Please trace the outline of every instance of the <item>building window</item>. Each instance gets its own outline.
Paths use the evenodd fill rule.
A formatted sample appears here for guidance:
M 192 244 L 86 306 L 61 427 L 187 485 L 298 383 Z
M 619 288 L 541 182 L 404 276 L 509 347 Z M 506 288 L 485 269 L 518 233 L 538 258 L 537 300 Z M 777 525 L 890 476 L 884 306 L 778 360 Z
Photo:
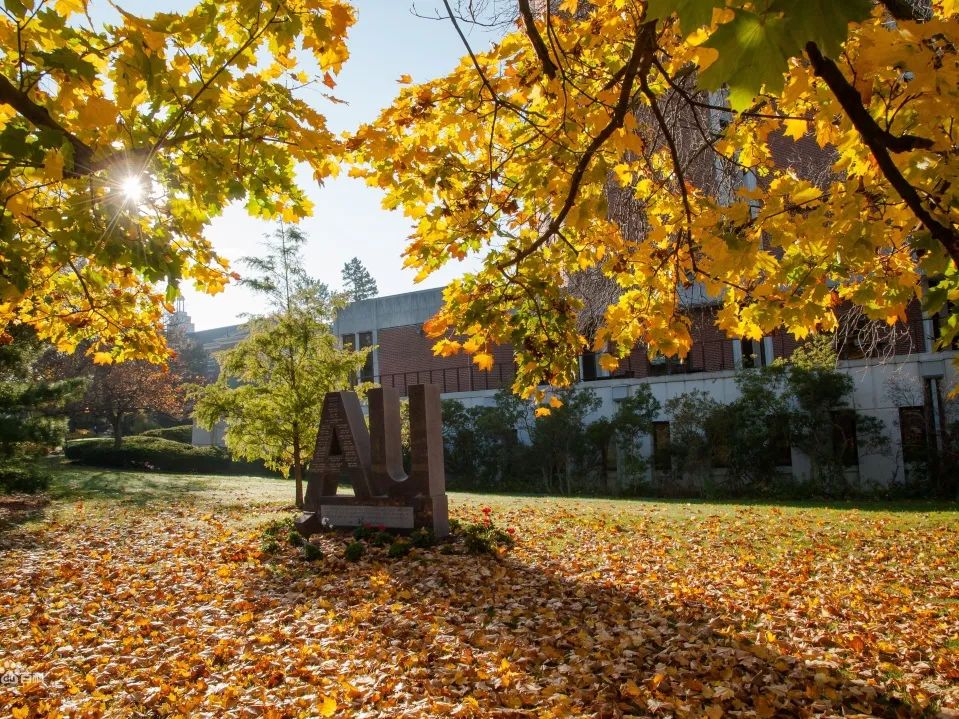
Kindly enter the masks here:
M 741 360 L 743 368 L 758 368 L 767 366 L 768 362 L 764 340 L 743 339 L 740 344 L 741 348 Z
M 588 352 L 581 355 L 581 377 L 582 381 L 592 381 L 598 379 L 599 374 L 598 372 L 597 353 Z
M 857 466 L 859 457 L 856 433 L 856 411 L 849 409 L 833 411 L 832 416 L 832 440 L 834 456 L 845 467 Z
M 959 349 L 959 337 L 955 338 L 949 346 L 938 348 L 938 343 L 942 335 L 943 323 L 948 320 L 948 317 L 957 311 L 956 305 L 950 301 L 946 301 L 946 307 L 941 311 L 931 316 L 932 328 L 933 349 L 943 351 Z
M 688 362 L 688 354 L 686 358 L 680 358 L 678 354 L 668 357 L 661 355 L 657 355 L 648 358 L 649 367 L 648 372 L 648 376 L 659 376 L 688 373 L 690 371 L 690 366 Z
M 899 407 L 899 420 L 903 461 L 907 463 L 916 462 L 924 462 L 927 458 L 927 427 L 924 407 L 920 406 Z
M 653 465 L 656 470 L 665 471 L 669 471 L 671 467 L 670 436 L 670 426 L 668 421 L 658 421 L 653 423 L 653 430 L 652 434 L 653 442 Z
M 351 333 L 342 335 L 341 340 L 342 345 L 343 349 L 353 349 L 355 346 L 355 335 Z
M 372 382 L 374 379 L 374 365 L 373 350 L 367 355 L 365 363 L 360 372 L 360 382 Z M 361 332 L 358 336 L 358 349 L 362 350 L 373 346 L 373 332 Z

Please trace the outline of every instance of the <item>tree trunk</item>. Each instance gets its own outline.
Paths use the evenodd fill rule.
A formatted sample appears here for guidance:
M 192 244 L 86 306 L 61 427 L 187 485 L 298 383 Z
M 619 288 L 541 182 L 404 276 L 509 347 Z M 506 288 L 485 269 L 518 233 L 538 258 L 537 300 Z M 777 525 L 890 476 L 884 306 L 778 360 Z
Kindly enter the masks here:
M 120 449 L 122 444 L 122 421 L 123 413 L 118 413 L 111 418 L 111 423 L 113 428 L 114 446 L 115 449 Z
M 602 490 L 604 494 L 609 495 L 610 493 L 608 472 L 607 468 L 608 462 L 609 446 L 608 442 L 602 442 L 600 449 L 600 455 L 601 459 L 600 463 L 601 483 Z
M 293 429 L 293 465 L 295 485 L 295 501 L 296 507 L 301 509 L 303 506 L 303 472 L 300 442 L 298 427 L 298 423 L 294 422 Z

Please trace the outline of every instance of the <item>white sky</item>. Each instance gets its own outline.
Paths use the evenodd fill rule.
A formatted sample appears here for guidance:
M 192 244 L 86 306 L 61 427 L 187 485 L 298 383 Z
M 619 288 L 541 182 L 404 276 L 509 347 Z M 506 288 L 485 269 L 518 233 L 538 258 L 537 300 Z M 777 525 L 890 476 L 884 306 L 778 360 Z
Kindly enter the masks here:
M 332 94 L 350 104 L 337 106 L 316 94 L 316 107 L 327 116 L 329 127 L 338 133 L 375 118 L 380 108 L 390 103 L 400 88 L 396 81 L 405 72 L 417 83 L 438 77 L 454 67 L 465 50 L 451 23 L 419 18 L 411 13 L 411 0 L 353 0 L 359 16 L 349 35 L 350 56 Z M 301 185 L 315 204 L 315 214 L 300 225 L 310 239 L 305 255 L 307 272 L 334 287 L 339 287 L 342 264 L 354 256 L 359 257 L 377 281 L 381 296 L 442 285 L 472 266 L 455 262 L 414 287 L 414 272 L 402 268 L 401 252 L 412 227 L 400 211 L 391 212 L 380 208 L 381 193 L 358 180 L 346 177 L 346 172 L 319 188 L 308 172 L 303 171 Z M 187 310 L 198 330 L 236 323 L 241 314 L 262 312 L 262 300 L 238 285 L 229 285 L 225 292 L 212 296 L 201 294 L 185 283 L 183 289 Z M 236 262 L 240 257 L 257 254 L 262 238 L 274 225 L 250 218 L 241 206 L 233 206 L 213 222 L 207 233 L 218 253 L 234 263 L 234 269 L 242 273 L 244 269 Z M 137 14 L 146 15 L 158 9 L 155 4 L 142 0 L 124 5 Z M 415 7 L 420 14 L 433 14 L 440 1 L 418 0 Z M 469 41 L 475 50 L 485 49 L 491 38 L 474 32 Z

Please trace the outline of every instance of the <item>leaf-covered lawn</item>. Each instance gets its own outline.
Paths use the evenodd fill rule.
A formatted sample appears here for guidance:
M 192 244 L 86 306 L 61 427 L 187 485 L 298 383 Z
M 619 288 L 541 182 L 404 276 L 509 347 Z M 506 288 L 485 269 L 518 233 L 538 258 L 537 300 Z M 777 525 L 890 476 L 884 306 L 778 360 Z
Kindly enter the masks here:
M 959 708 L 959 514 L 952 507 L 804 508 L 451 495 L 452 514 L 476 522 L 488 505 L 497 524 L 516 529 L 517 547 L 501 558 L 465 555 L 458 545 L 415 550 L 403 559 L 387 559 L 385 548 L 372 550 L 356 565 L 343 560 L 344 536 L 320 539 L 326 558 L 310 564 L 288 545 L 272 556 L 261 553 L 263 524 L 290 516 L 291 484 L 273 480 L 126 474 L 71 470 L 59 477 L 50 506 L 0 501 L 0 659 L 9 670 L 35 673 L 42 682 L 0 685 L 0 715 L 33 716 L 513 717 L 947 715 Z

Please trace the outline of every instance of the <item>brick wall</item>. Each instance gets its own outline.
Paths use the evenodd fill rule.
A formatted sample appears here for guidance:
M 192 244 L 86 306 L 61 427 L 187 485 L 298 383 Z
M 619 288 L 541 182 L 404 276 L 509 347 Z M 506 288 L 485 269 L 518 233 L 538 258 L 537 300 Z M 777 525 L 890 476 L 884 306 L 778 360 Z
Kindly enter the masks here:
M 407 386 L 419 383 L 439 384 L 443 392 L 454 392 L 505 388 L 510 386 L 515 375 L 515 368 L 510 345 L 494 347 L 494 366 L 490 372 L 479 371 L 473 364 L 469 355 L 461 354 L 450 357 L 434 356 L 432 349 L 433 341 L 427 337 L 418 325 L 379 329 L 378 335 L 378 374 L 375 380 L 383 385 L 396 387 L 405 395 Z M 613 375 L 640 378 L 659 375 L 710 372 L 735 369 L 732 340 L 726 337 L 715 325 L 716 307 L 702 307 L 691 310 L 693 346 L 686 358 L 668 358 L 665 363 L 650 363 L 645 347 L 637 345 Z M 908 334 L 901 337 L 896 348 L 896 354 L 906 354 L 925 351 L 922 315 L 918 300 L 907 307 Z M 771 335 L 773 354 L 768 360 L 789 357 L 800 343 L 786 330 L 775 330 Z
M 427 337 L 419 325 L 400 326 L 378 330 L 378 376 L 374 379 L 383 385 L 396 387 L 405 395 L 407 386 L 420 383 L 438 384 L 443 392 L 452 392 L 509 387 L 515 374 L 511 346 L 499 346 L 493 349 L 494 365 L 490 372 L 479 371 L 473 364 L 469 355 L 460 354 L 449 357 L 434 356 L 432 349 L 434 341 Z

